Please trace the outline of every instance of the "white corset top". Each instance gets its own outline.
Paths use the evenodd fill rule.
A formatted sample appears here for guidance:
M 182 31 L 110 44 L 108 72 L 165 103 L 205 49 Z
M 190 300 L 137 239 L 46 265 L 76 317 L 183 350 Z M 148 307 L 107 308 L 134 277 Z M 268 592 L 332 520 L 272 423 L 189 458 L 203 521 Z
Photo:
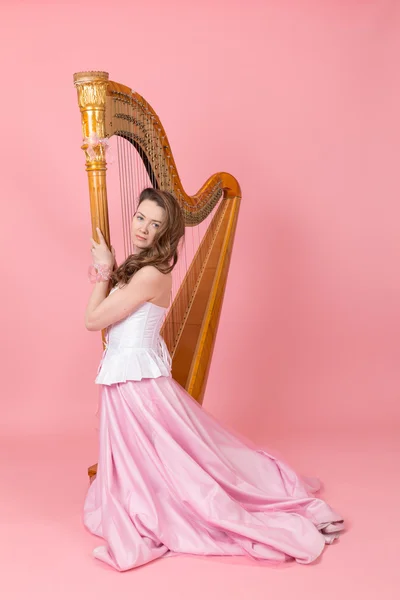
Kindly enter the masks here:
M 130 315 L 121 321 L 112 325 L 108 328 L 106 347 L 97 374 L 96 383 L 107 385 L 133 380 L 138 381 L 144 378 L 156 378 L 162 376 L 169 376 L 171 372 L 171 359 L 165 343 L 160 334 L 160 329 L 167 309 L 146 301 L 141 305 Z

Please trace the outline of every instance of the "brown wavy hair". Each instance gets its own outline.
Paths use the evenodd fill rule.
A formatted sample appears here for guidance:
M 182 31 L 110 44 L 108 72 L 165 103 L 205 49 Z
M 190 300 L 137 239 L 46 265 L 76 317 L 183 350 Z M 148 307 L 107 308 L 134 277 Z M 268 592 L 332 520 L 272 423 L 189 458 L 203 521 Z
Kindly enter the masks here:
M 171 193 L 151 188 L 146 188 L 141 193 L 138 202 L 138 208 L 144 200 L 148 200 L 152 201 L 165 210 L 165 218 L 158 229 L 152 246 L 145 248 L 136 254 L 129 255 L 125 261 L 112 273 L 111 280 L 111 285 L 127 284 L 135 273 L 141 268 L 148 265 L 154 266 L 161 272 L 165 274 L 171 272 L 178 260 L 178 247 L 180 242 L 184 235 L 185 230 L 185 226 L 183 214 L 179 204 L 176 199 Z

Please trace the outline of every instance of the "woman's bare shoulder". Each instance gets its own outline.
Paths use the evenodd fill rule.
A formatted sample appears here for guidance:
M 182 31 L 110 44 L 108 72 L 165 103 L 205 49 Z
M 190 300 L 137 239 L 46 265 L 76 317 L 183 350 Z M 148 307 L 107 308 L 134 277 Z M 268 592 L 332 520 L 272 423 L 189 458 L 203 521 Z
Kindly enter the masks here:
M 156 268 L 155 266 L 151 265 L 147 265 L 139 269 L 136 273 L 134 277 L 141 278 L 148 280 L 156 280 L 160 281 L 164 280 L 168 280 L 172 278 L 172 273 L 163 273 Z

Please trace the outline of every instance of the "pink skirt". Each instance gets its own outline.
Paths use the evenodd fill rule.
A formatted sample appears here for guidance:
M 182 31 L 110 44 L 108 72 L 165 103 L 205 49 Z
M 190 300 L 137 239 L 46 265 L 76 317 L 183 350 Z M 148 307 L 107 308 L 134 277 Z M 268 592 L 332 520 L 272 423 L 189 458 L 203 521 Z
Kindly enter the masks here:
M 104 539 L 105 544 L 92 551 L 95 557 L 120 571 L 134 568 L 158 558 L 180 553 L 202 555 L 246 555 L 252 558 L 276 563 L 294 559 L 300 563 L 312 563 L 322 552 L 325 545 L 333 542 L 343 528 L 343 520 L 322 499 L 313 497 L 314 488 L 280 460 L 226 429 L 202 407 L 170 376 L 102 386 L 99 440 L 100 444 L 97 476 L 90 486 L 84 505 L 84 523 L 90 532 Z

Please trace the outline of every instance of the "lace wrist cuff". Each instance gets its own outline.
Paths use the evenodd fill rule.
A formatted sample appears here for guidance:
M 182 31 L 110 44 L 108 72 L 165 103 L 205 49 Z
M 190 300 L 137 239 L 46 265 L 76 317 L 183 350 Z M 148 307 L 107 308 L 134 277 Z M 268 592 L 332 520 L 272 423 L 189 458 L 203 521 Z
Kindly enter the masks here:
M 105 282 L 110 280 L 112 272 L 112 268 L 108 265 L 102 264 L 91 264 L 88 271 L 89 281 L 92 283 L 101 282 Z

